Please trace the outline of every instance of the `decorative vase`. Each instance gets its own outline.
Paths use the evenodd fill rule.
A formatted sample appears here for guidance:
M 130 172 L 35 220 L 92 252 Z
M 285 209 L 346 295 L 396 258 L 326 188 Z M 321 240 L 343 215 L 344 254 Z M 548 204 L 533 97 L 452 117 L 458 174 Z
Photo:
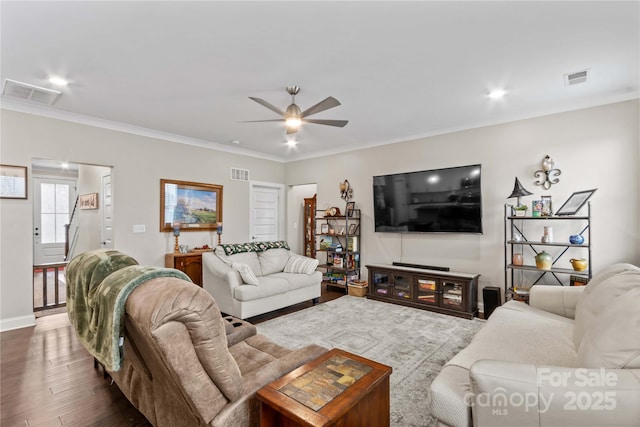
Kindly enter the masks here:
M 570 243 L 579 245 L 584 243 L 584 237 L 581 235 L 571 235 L 569 238 Z
M 543 270 L 551 270 L 552 264 L 552 259 L 551 255 L 544 251 L 543 251 L 539 253 L 538 253 L 535 258 L 536 266 L 538 269 Z
M 571 262 L 572 266 L 575 271 L 583 271 L 587 269 L 588 265 L 588 263 L 586 259 L 582 258 L 580 259 L 570 259 L 570 264 Z
M 522 254 L 516 253 L 517 254 L 513 254 L 513 258 L 512 261 L 513 265 L 520 266 L 524 265 L 523 264 L 523 258 Z

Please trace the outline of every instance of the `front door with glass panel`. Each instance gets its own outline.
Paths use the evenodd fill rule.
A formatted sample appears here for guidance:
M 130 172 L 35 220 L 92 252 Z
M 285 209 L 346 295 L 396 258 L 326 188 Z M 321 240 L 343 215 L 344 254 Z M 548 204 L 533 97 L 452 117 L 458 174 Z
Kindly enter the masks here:
M 48 263 L 63 262 L 65 255 L 65 224 L 68 224 L 76 196 L 76 181 L 72 180 L 34 177 L 34 228 L 33 232 L 34 240 L 34 265 Z

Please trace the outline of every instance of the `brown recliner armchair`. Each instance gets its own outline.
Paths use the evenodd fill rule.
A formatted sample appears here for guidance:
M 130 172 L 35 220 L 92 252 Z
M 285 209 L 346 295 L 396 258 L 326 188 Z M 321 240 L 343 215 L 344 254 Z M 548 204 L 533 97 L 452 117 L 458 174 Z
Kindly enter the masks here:
M 155 426 L 248 426 L 259 425 L 259 405 L 255 398 L 255 392 L 265 385 L 326 352 L 325 348 L 314 345 L 295 350 L 286 349 L 257 334 L 254 326 L 234 318 L 223 318 L 213 298 L 202 288 L 175 277 L 161 277 L 152 279 L 138 286 L 129 296 L 126 303 L 124 353 L 120 370 L 109 373 L 132 404 Z
M 106 370 L 131 403 L 155 426 L 259 426 L 261 412 L 254 393 L 263 386 L 325 353 L 327 349 L 314 345 L 295 350 L 282 347 L 257 334 L 254 325 L 232 317 L 223 318 L 213 297 L 203 289 L 180 277 L 155 277 L 136 285 L 124 303 L 124 342 L 118 370 Z M 115 260 L 128 257 L 115 251 L 99 251 L 78 259 L 90 261 L 70 263 L 70 272 L 74 283 L 83 285 L 82 291 L 70 292 L 71 320 L 81 317 L 76 310 L 90 305 L 97 309 L 93 296 L 101 291 L 90 291 L 96 286 L 104 285 L 108 278 L 139 266 L 123 267 L 123 265 L 136 264 L 134 260 L 118 264 Z M 84 329 L 85 336 L 94 337 L 101 335 L 107 327 L 99 322 L 97 326 L 74 326 Z M 101 269 L 84 268 L 88 265 L 101 265 Z

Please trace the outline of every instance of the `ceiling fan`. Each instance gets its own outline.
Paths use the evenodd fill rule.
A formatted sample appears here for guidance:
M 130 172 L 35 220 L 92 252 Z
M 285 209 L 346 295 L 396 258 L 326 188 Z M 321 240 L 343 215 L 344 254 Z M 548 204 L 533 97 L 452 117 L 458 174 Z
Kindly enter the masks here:
M 277 107 L 262 99 L 254 97 L 249 97 L 250 99 L 275 112 L 283 117 L 282 119 L 246 121 L 249 122 L 262 122 L 285 121 L 287 128 L 286 134 L 292 134 L 297 132 L 302 123 L 308 123 L 326 125 L 339 127 L 343 127 L 349 122 L 345 120 L 317 119 L 310 119 L 306 117 L 335 107 L 341 105 L 339 101 L 332 97 L 328 97 L 322 101 L 303 111 L 295 104 L 295 97 L 300 91 L 300 87 L 296 86 L 288 86 L 286 89 L 292 98 L 292 103 L 287 108 L 285 112 Z

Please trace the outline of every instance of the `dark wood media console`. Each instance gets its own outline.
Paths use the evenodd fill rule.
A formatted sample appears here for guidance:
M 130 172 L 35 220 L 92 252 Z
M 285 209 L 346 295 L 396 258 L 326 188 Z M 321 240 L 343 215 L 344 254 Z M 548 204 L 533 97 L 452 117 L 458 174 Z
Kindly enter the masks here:
M 477 290 L 478 274 L 471 274 L 392 265 L 367 265 L 369 282 L 369 291 L 367 297 L 371 299 L 413 307 L 470 319 L 477 315 Z

